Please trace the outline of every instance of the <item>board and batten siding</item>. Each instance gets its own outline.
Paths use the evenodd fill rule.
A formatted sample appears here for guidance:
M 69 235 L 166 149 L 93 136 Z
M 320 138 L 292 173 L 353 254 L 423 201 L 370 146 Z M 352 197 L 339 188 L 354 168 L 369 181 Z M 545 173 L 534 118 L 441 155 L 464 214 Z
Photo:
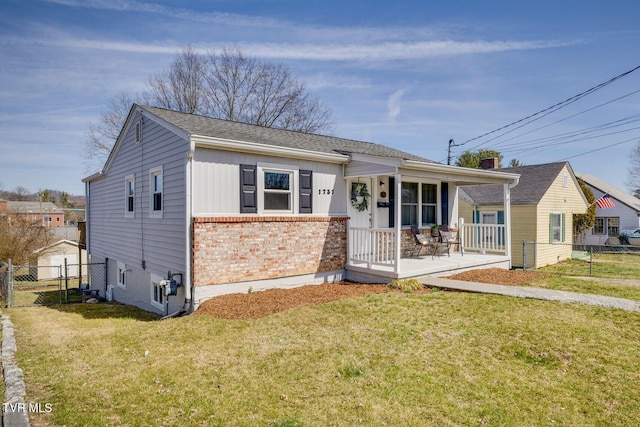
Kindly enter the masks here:
M 117 300 L 157 311 L 158 307 L 150 307 L 149 274 L 166 277 L 168 271 L 185 272 L 185 227 L 186 217 L 185 165 L 189 142 L 147 117 L 142 122 L 141 143 L 135 143 L 136 122 L 142 119 L 139 113 L 133 120 L 104 177 L 89 184 L 90 200 L 89 248 L 93 262 L 100 262 L 109 257 L 108 283 L 113 284 L 117 282 L 115 260 L 125 263 L 128 271 L 128 285 L 126 290 L 116 289 L 115 294 Z M 162 166 L 163 179 L 162 218 L 150 218 L 151 205 L 150 200 L 150 170 Z M 126 204 L 125 178 L 133 175 L 135 180 L 134 216 L 125 217 Z M 146 268 L 141 268 L 144 259 Z
M 330 216 L 337 215 L 345 215 L 347 210 L 346 203 L 345 185 L 342 177 L 342 165 L 245 153 L 224 151 L 198 147 L 195 152 L 193 166 L 193 216 L 209 216 L 235 214 L 240 214 L 240 175 L 239 164 L 258 165 L 270 165 L 284 169 L 309 170 L 313 172 L 313 210 L 312 215 Z M 297 205 L 299 177 L 297 172 L 294 177 L 294 204 Z M 331 194 L 323 193 L 323 190 L 331 190 Z

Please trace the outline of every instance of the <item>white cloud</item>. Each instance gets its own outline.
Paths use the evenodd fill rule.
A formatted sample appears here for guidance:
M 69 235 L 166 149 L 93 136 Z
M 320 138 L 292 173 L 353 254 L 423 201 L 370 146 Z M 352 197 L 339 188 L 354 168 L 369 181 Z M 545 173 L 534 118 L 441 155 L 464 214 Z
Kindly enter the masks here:
M 388 109 L 388 116 L 391 122 L 395 122 L 397 118 L 400 113 L 400 103 L 401 99 L 405 92 L 405 89 L 399 89 L 392 94 L 388 99 L 387 103 Z
M 565 41 L 488 41 L 460 42 L 448 40 L 450 41 L 428 41 L 400 43 L 396 42 L 390 42 L 375 44 L 360 44 L 334 45 L 269 43 L 265 44 L 247 44 L 242 47 L 254 55 L 270 58 L 320 60 L 329 61 L 352 60 L 375 61 L 387 61 L 409 59 L 418 59 L 442 56 L 453 56 L 523 50 L 561 47 L 576 43 Z

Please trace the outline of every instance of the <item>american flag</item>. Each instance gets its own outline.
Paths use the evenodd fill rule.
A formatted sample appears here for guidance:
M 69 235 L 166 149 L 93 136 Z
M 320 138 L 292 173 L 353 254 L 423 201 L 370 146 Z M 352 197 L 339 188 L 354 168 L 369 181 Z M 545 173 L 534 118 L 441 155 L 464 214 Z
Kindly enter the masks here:
M 601 209 L 614 208 L 615 206 L 614 202 L 609 194 L 605 194 L 594 202 Z

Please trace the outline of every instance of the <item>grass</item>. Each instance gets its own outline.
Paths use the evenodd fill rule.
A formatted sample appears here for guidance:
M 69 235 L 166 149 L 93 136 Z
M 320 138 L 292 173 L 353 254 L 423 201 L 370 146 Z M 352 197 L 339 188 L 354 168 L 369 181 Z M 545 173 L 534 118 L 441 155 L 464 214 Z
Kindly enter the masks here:
M 176 425 L 251 426 L 395 425 L 412 426 L 634 425 L 640 417 L 640 357 L 640 314 L 583 305 L 460 293 L 434 292 L 425 294 L 385 293 L 290 310 L 254 320 L 230 321 L 195 315 L 158 322 L 154 316 L 127 306 L 112 304 L 17 308 L 8 310 L 16 328 L 19 364 L 24 370 L 29 402 L 52 403 L 51 414 L 31 414 L 35 425 L 171 426 Z
M 14 287 L 14 305 L 18 306 L 33 305 L 54 305 L 66 302 L 65 291 L 63 287 L 62 291 L 58 291 L 58 285 L 41 286 Z M 68 294 L 69 302 L 80 302 L 82 298 L 79 292 L 75 289 L 69 289 Z
M 535 271 L 548 274 L 547 278 L 534 281 L 525 285 L 536 287 L 542 287 L 551 289 L 624 298 L 640 301 L 640 258 L 634 254 L 626 255 L 598 254 L 593 257 L 593 263 L 586 262 L 581 260 L 568 260 L 541 268 Z M 638 281 L 635 285 L 623 283 L 618 279 Z M 598 278 L 598 280 L 587 280 L 582 277 Z
M 640 277 L 640 254 L 633 253 L 624 255 L 618 254 L 594 254 L 593 259 L 593 263 L 579 259 L 568 260 L 542 268 L 541 271 L 555 274 L 573 276 L 591 276 L 604 278 L 637 279 Z

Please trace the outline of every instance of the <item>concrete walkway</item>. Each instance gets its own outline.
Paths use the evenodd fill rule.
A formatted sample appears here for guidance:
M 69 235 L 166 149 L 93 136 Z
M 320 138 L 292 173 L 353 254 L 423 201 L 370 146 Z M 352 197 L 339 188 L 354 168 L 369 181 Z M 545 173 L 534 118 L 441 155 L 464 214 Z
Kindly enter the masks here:
M 640 303 L 628 299 L 605 296 L 570 292 L 531 287 L 525 287 L 498 285 L 447 279 L 443 278 L 427 276 L 417 278 L 427 286 L 450 290 L 501 295 L 523 298 L 529 298 L 574 303 L 579 303 L 621 309 L 629 311 L 640 312 Z

